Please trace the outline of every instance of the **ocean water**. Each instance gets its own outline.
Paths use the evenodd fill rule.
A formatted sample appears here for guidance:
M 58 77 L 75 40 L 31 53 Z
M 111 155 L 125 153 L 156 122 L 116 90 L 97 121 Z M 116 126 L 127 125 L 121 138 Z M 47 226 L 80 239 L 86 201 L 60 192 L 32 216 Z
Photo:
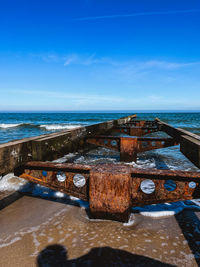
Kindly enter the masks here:
M 54 112 L 46 113 L 0 113 L 0 143 L 4 143 L 12 140 L 21 139 L 27 137 L 36 136 L 49 133 L 66 129 L 70 129 L 81 126 L 93 124 L 109 120 L 115 119 L 132 114 L 135 114 L 135 111 L 127 113 L 121 112 L 90 113 L 77 113 L 52 113 Z M 196 134 L 200 134 L 200 113 L 169 113 L 137 113 L 137 119 L 153 119 L 157 117 L 166 122 L 176 127 L 180 127 L 188 130 Z
M 127 115 L 134 114 L 134 112 L 127 113 L 117 112 L 115 113 L 0 113 L 0 143 L 6 142 L 27 137 L 40 135 L 66 129 L 70 129 L 84 125 L 88 125 L 119 118 Z M 200 171 L 200 170 L 191 163 L 179 150 L 179 146 L 165 148 L 138 154 L 137 162 L 131 162 L 130 164 L 136 168 L 151 169 L 153 168 L 160 169 L 183 170 L 188 171 Z M 145 119 L 149 120 L 158 118 L 176 127 L 179 127 L 200 135 L 200 113 L 137 113 L 137 119 Z M 45 198 L 57 198 L 68 199 L 68 197 L 62 193 L 54 191 L 38 185 L 32 186 L 27 185 L 23 179 L 17 178 L 13 178 L 13 174 L 8 174 L 0 179 L 0 191 L 5 191 L 20 190 L 20 191 Z M 168 203 L 156 205 L 152 205 L 133 209 L 133 212 L 139 212 L 145 216 L 157 217 L 170 216 L 185 209 L 200 209 L 200 200 L 192 201 L 179 202 L 170 204 Z M 78 153 L 70 153 L 55 161 L 63 163 L 71 157 L 76 156 L 74 163 L 85 164 L 111 163 L 118 164 L 119 162 L 119 153 L 103 148 L 98 148 L 83 155 L 78 155 Z M 80 205 L 87 208 L 88 204 L 76 199 L 72 199 Z

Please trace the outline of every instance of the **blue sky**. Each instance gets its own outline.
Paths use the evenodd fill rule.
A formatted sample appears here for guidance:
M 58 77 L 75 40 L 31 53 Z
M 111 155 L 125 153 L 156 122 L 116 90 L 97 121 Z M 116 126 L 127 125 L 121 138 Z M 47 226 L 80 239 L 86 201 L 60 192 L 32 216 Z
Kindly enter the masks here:
M 53 0 L 28 0 L 7 0 L 0 2 L 0 110 L 158 110 L 200 110 L 200 1 L 188 0 L 97 0 Z

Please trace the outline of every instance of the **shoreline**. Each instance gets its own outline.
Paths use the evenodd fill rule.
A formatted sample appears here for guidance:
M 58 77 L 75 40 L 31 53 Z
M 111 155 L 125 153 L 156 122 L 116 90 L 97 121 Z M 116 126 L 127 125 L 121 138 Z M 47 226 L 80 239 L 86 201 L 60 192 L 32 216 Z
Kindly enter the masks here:
M 190 216 L 185 218 L 182 211 L 179 215 L 162 218 L 151 218 L 138 214 L 134 214 L 134 223 L 130 226 L 126 226 L 118 222 L 89 220 L 85 209 L 71 205 L 54 201 L 50 199 L 43 199 L 24 195 L 20 198 L 1 210 L 0 217 L 1 224 L 0 233 L 0 262 L 2 266 L 36 266 L 38 256 L 43 257 L 44 251 L 48 246 L 56 245 L 55 249 L 63 248 L 67 252 L 68 262 L 77 262 L 90 259 L 95 251 L 99 251 L 100 247 L 103 253 L 114 253 L 113 262 L 116 261 L 117 255 L 121 255 L 120 261 L 124 261 L 128 257 L 130 264 L 133 259 L 143 262 L 145 260 L 150 262 L 157 261 L 157 264 L 163 263 L 178 266 L 198 266 L 199 259 L 195 259 L 194 254 L 198 255 L 198 248 L 191 250 L 191 238 L 195 242 L 194 223 Z M 200 212 L 194 212 L 190 211 L 196 218 L 200 219 Z M 184 226 L 187 230 L 187 236 L 183 231 Z M 190 240 L 185 239 L 190 236 Z

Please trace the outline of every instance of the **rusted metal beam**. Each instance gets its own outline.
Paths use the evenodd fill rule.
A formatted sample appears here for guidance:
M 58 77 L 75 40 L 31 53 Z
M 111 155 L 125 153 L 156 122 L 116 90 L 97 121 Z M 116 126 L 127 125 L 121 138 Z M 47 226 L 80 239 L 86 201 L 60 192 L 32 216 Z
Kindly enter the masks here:
M 138 127 L 153 127 L 157 126 L 157 121 L 155 120 L 137 120 L 134 118 L 132 118 L 128 123 L 127 121 L 126 125 Z
M 20 176 L 20 177 L 30 181 L 50 188 L 54 190 L 62 192 L 79 198 L 83 200 L 88 200 L 88 182 L 89 176 L 90 166 L 86 165 L 82 165 L 70 163 L 64 164 L 59 164 L 43 162 L 30 162 L 23 166 L 15 169 L 15 175 Z M 77 180 L 79 182 L 78 186 L 75 185 Z M 82 185 L 81 183 L 82 180 Z
M 90 209 L 92 213 L 95 218 L 112 219 L 122 221 L 128 221 L 130 213 L 131 203 L 131 172 L 129 167 L 121 165 L 120 166 L 102 165 L 98 165 L 91 169 L 90 176 L 89 199 Z
M 136 161 L 137 155 L 137 153 L 143 152 L 147 151 L 166 147 L 173 146 L 178 144 L 177 141 L 172 138 L 168 138 L 148 137 L 122 137 L 116 136 L 118 137 L 112 136 L 96 136 L 92 137 L 93 136 L 86 138 L 86 141 L 91 144 L 104 147 L 115 150 L 120 152 L 120 160 L 125 162 L 132 161 Z
M 168 147 L 173 146 L 175 146 L 179 144 L 175 139 L 171 138 L 167 138 L 151 137 L 141 137 L 136 139 L 138 139 L 138 152 L 143 152 L 156 149 Z
M 30 162 L 22 168 L 15 171 L 15 174 L 25 179 L 65 193 L 89 201 L 91 211 L 96 218 L 113 219 L 127 222 L 131 206 L 140 206 L 150 204 L 169 202 L 192 199 L 199 197 L 200 191 L 200 172 L 173 171 L 165 170 L 149 170 L 137 169 L 127 165 L 121 164 L 102 164 L 94 166 L 71 164 L 60 164 L 41 162 Z
M 199 197 L 200 193 L 200 173 L 198 172 L 175 171 L 167 170 L 148 170 L 134 169 L 131 174 L 132 178 L 132 206 L 151 204 L 170 202 L 178 201 L 183 200 L 189 200 L 194 199 Z M 144 193 L 144 188 L 142 191 L 142 186 L 147 187 L 147 193 Z M 147 184 L 142 185 L 146 180 Z
M 120 161 L 126 162 L 130 162 L 132 161 L 136 162 L 137 158 L 138 148 L 138 138 L 120 137 L 120 150 L 119 148 L 120 154 Z
M 113 128 L 113 131 L 132 136 L 141 136 L 155 132 L 159 131 L 158 130 L 158 127 L 154 126 L 144 127 L 134 126 L 136 127 L 132 126 L 122 125 L 124 126 L 118 126 Z

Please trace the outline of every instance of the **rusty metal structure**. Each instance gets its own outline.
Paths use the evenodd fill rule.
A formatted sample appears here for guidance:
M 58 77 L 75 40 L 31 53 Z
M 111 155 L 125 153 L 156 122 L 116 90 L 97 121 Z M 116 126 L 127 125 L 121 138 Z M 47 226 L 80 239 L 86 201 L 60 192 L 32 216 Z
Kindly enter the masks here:
M 195 166 L 200 167 L 200 136 L 194 134 L 179 128 L 175 128 L 157 119 L 151 121 L 147 120 L 137 120 L 135 114 L 124 118 L 95 125 L 84 127 L 70 131 L 51 134 L 26 141 L 26 146 L 25 153 L 21 155 L 24 159 L 20 161 L 20 153 L 17 162 L 11 163 L 16 175 L 27 180 L 76 197 L 89 202 L 91 214 L 95 218 L 112 219 L 122 221 L 127 221 L 129 217 L 131 207 L 157 203 L 172 202 L 182 200 L 188 200 L 200 197 L 200 172 L 195 172 L 164 170 L 150 169 L 152 170 L 137 169 L 126 163 L 136 161 L 138 153 L 171 146 L 180 145 L 180 150 Z M 106 164 L 88 165 L 69 163 L 62 163 L 64 164 L 43 161 L 50 159 L 49 154 L 54 154 L 59 155 L 81 150 L 83 154 L 85 150 L 99 146 L 107 148 L 120 152 L 120 164 Z M 165 138 L 152 136 L 155 132 L 161 131 L 167 133 L 169 137 Z M 145 136 L 151 133 L 151 137 Z M 148 184 L 148 190 L 146 190 L 146 184 Z M 56 154 L 56 152 L 63 152 Z M 55 148 L 56 143 L 57 151 Z

